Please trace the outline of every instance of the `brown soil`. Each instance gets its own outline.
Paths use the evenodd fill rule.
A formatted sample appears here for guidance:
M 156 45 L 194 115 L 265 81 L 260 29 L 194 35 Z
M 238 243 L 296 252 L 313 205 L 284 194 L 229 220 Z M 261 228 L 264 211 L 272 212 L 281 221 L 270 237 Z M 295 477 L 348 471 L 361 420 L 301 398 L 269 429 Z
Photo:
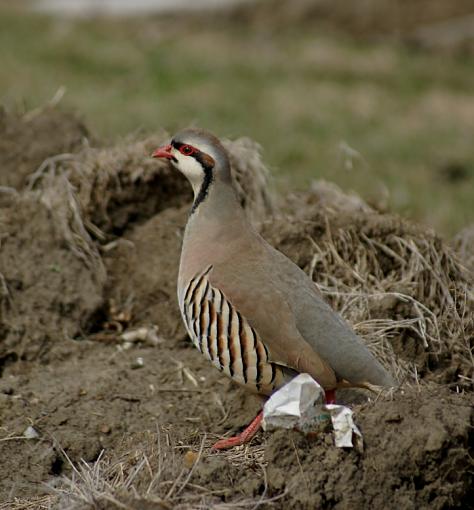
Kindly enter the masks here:
M 216 454 L 208 448 L 216 438 L 242 427 L 258 410 L 261 403 L 214 370 L 189 343 L 182 327 L 174 293 L 180 246 L 191 194 L 184 180 L 165 165 L 150 160 L 148 154 L 165 136 L 93 150 L 80 142 L 84 128 L 73 116 L 52 110 L 38 113 L 34 121 L 51 129 L 42 145 L 36 131 L 20 128 L 25 119 L 2 116 L 2 130 L 12 134 L 1 155 L 0 184 L 14 189 L 0 191 L 0 508 L 131 508 L 136 509 L 215 508 L 268 508 L 467 508 L 472 499 L 473 465 L 472 359 L 468 360 L 473 338 L 472 303 L 469 299 L 470 277 L 452 252 L 435 234 L 377 211 L 325 184 L 303 196 L 287 198 L 281 215 L 269 217 L 273 206 L 257 145 L 247 140 L 228 142 L 244 204 L 254 219 L 262 222 L 263 234 L 310 273 L 336 308 L 342 311 L 389 367 L 403 377 L 403 386 L 370 402 L 354 405 L 355 419 L 364 437 L 364 449 L 335 449 L 330 432 L 311 439 L 291 432 L 260 433 L 250 446 Z M 127 344 L 121 336 L 142 326 L 157 334 Z M 14 160 L 7 148 L 36 145 L 37 149 Z M 43 159 L 65 151 L 75 153 L 68 158 L 54 158 L 30 179 Z M 360 301 L 348 291 L 382 295 L 381 299 Z M 373 318 L 392 321 L 382 330 L 374 328 Z M 23 433 L 31 425 L 39 436 L 28 440 Z M 432 310 L 437 322 L 424 308 Z

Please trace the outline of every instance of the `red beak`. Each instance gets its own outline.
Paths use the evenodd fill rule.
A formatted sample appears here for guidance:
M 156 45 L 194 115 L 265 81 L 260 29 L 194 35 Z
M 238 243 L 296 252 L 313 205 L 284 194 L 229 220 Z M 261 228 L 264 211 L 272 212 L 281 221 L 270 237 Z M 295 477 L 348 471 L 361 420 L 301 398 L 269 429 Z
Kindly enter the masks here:
M 152 158 L 156 158 L 175 159 L 171 152 L 172 148 L 171 144 L 168 144 L 168 145 L 161 147 L 157 149 L 152 153 Z

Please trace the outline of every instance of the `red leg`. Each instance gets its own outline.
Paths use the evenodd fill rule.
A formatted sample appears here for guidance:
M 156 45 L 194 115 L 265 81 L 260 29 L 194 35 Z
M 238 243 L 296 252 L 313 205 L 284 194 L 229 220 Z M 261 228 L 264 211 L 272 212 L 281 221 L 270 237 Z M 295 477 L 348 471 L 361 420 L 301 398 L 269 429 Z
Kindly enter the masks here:
M 212 449 L 217 450 L 225 449 L 230 448 L 241 445 L 250 441 L 253 437 L 258 431 L 260 429 L 263 417 L 263 409 L 239 435 L 217 441 L 212 447 Z
M 334 389 L 330 390 L 325 390 L 325 396 L 326 404 L 335 404 L 336 402 L 336 390 Z

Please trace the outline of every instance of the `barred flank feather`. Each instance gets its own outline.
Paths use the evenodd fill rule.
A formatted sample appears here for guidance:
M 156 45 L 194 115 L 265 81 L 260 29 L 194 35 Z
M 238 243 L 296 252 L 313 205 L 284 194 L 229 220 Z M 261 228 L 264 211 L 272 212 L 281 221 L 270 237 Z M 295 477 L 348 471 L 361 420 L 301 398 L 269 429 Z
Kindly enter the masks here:
M 192 341 L 202 354 L 220 370 L 237 382 L 258 393 L 268 394 L 281 385 L 284 379 L 282 369 L 268 360 L 268 351 L 257 333 L 240 313 L 226 298 L 220 290 L 211 286 L 207 277 L 211 266 L 205 272 L 191 279 L 184 290 L 184 296 L 180 302 L 180 306 L 185 326 Z

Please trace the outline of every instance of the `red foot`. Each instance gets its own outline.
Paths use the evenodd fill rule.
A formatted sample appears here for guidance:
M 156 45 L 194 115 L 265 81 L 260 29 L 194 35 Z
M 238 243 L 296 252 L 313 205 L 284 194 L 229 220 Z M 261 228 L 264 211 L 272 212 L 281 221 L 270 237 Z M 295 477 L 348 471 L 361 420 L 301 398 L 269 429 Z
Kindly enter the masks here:
M 243 432 L 236 436 L 224 439 L 218 441 L 213 445 L 211 449 L 218 450 L 230 448 L 241 445 L 250 441 L 253 437 L 258 431 L 260 429 L 263 417 L 263 409 L 245 429 Z
M 334 389 L 330 390 L 325 390 L 325 394 L 326 404 L 335 404 L 336 402 L 336 390 Z

